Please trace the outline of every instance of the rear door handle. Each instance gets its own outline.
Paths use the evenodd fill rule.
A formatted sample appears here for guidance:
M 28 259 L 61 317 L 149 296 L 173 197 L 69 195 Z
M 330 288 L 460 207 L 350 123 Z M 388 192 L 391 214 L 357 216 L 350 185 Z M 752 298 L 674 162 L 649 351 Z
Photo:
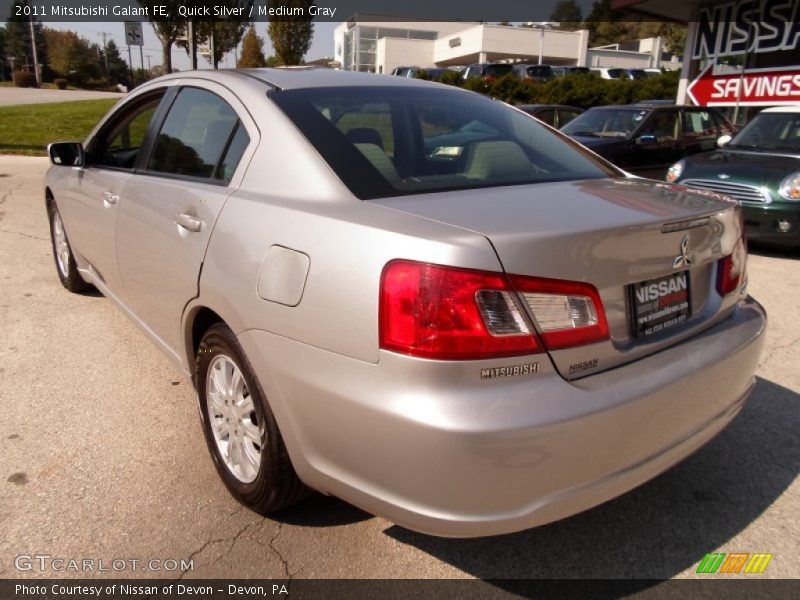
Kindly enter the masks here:
M 103 201 L 104 205 L 108 208 L 115 205 L 119 203 L 119 196 L 112 192 L 108 191 L 103 193 Z
M 186 213 L 176 214 L 173 221 L 179 226 L 191 232 L 200 232 L 203 225 L 203 221 L 197 217 Z

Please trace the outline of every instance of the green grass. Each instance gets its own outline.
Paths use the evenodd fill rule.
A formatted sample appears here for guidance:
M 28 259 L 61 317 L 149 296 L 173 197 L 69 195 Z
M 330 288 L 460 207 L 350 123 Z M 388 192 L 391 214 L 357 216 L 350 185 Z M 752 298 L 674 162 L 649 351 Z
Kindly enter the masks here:
M 46 155 L 46 144 L 56 141 L 82 141 L 100 120 L 118 100 L 112 99 L 102 99 L 70 102 L 0 107 L 0 154 L 17 154 L 41 156 Z

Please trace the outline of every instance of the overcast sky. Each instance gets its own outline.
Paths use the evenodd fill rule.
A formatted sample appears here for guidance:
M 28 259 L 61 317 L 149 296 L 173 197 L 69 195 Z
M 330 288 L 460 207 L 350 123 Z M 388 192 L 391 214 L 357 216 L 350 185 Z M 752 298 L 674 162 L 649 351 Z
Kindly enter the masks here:
M 74 31 L 91 42 L 102 44 L 102 32 L 107 33 L 107 39 L 113 39 L 120 49 L 122 57 L 127 61 L 128 57 L 125 43 L 124 22 L 87 22 L 65 23 L 48 22 L 45 26 L 57 29 Z M 333 31 L 339 23 L 333 22 L 316 22 L 314 26 L 314 35 L 311 47 L 306 56 L 307 60 L 325 57 L 332 57 L 334 48 Z M 145 68 L 148 63 L 148 54 L 153 67 L 162 63 L 162 54 L 161 45 L 149 23 L 143 23 L 144 42 L 143 52 Z M 172 52 L 173 68 L 183 70 L 189 69 L 189 58 L 187 52 L 181 48 L 173 46 Z M 265 40 L 264 52 L 267 57 L 273 53 L 272 46 L 266 31 L 268 23 L 258 21 L 255 25 L 258 34 Z M 138 47 L 131 47 L 133 64 L 136 69 L 140 66 L 140 56 Z M 234 56 L 231 52 L 219 66 L 234 68 Z M 212 68 L 203 57 L 198 57 L 198 68 Z

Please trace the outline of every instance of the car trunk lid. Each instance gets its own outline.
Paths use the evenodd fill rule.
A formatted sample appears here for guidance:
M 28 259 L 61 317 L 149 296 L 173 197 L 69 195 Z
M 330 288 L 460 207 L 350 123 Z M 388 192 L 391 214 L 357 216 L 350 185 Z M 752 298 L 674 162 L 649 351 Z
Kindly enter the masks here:
M 484 235 L 493 246 L 506 273 L 589 283 L 598 289 L 609 326 L 610 340 L 549 352 L 561 375 L 572 379 L 605 370 L 642 357 L 685 339 L 722 317 L 736 301 L 731 296 L 723 298 L 716 292 L 717 261 L 731 253 L 742 232 L 737 208 L 723 196 L 635 178 L 548 183 L 389 198 L 372 202 L 379 205 L 464 228 Z M 662 287 L 667 295 L 681 292 L 671 275 L 685 272 L 690 314 L 679 322 L 654 332 L 642 332 L 647 327 L 631 323 L 637 306 L 636 291 L 645 282 L 656 283 L 655 296 L 648 299 L 648 291 L 640 292 L 638 305 L 650 300 L 658 301 Z M 532 315 L 533 311 L 529 301 L 526 305 Z

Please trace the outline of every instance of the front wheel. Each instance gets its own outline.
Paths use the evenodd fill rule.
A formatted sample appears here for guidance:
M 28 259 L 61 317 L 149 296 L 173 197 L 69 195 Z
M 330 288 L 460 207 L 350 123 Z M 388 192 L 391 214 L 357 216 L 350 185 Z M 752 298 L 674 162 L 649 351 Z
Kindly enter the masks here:
M 48 207 L 52 248 L 57 272 L 60 281 L 65 288 L 74 293 L 84 292 L 92 288 L 91 284 L 84 281 L 77 269 L 76 263 L 68 240 L 62 219 L 55 202 L 51 201 Z
M 278 427 L 266 398 L 233 332 L 223 323 L 211 327 L 202 339 L 197 353 L 195 371 L 202 422 L 206 441 L 217 471 L 225 484 L 235 498 L 253 510 L 262 514 L 278 510 L 307 496 L 309 491 L 298 478 L 291 463 Z

